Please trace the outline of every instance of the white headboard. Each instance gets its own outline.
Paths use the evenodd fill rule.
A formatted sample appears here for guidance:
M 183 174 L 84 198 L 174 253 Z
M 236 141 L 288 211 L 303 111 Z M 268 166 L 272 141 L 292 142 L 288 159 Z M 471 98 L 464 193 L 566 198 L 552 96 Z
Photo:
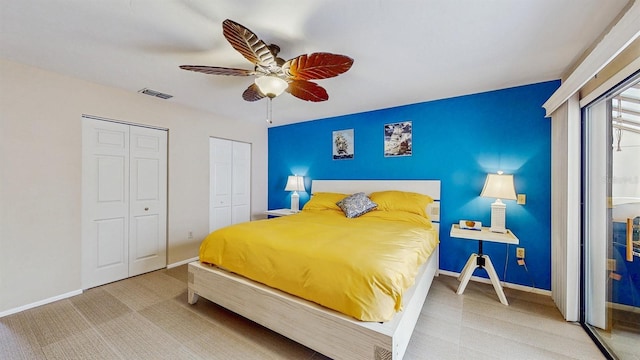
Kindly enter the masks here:
M 427 213 L 434 224 L 439 230 L 440 212 L 440 190 L 441 184 L 440 180 L 312 180 L 311 191 L 311 195 L 315 192 L 333 192 L 351 194 L 358 192 L 364 192 L 367 194 L 377 191 L 395 190 L 413 192 L 429 195 L 435 201 L 427 209 Z

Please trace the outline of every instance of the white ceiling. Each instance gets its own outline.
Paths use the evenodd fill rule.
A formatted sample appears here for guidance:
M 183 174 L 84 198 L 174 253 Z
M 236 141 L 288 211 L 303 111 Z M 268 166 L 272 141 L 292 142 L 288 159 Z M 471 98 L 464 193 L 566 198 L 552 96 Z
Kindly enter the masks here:
M 144 87 L 173 95 L 169 101 L 205 110 L 225 117 L 259 123 L 266 118 L 266 99 L 251 104 L 242 99 L 241 94 L 253 78 L 214 76 L 180 70 L 179 65 L 209 65 L 251 69 L 252 65 L 231 47 L 222 35 L 221 21 L 229 18 L 249 28 L 267 43 L 275 43 L 281 47 L 280 57 L 287 59 L 306 53 L 323 51 L 347 55 L 355 59 L 352 69 L 339 77 L 317 81 L 328 91 L 330 100 L 320 103 L 304 102 L 286 93 L 273 100 L 273 126 L 498 89 L 560 78 L 608 27 L 629 1 L 624 0 L 361 0 L 0 0 L 0 57 L 134 92 Z

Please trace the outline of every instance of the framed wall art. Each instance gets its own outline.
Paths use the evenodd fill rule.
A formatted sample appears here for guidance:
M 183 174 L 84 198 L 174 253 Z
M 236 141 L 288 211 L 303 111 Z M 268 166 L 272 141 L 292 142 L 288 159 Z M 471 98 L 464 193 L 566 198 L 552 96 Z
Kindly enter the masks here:
M 412 155 L 412 121 L 406 121 L 404 122 L 392 123 L 384 125 L 384 157 L 408 156 Z
M 347 129 L 343 130 L 333 131 L 333 138 L 332 136 L 333 144 L 333 159 L 335 160 L 354 159 L 354 129 Z

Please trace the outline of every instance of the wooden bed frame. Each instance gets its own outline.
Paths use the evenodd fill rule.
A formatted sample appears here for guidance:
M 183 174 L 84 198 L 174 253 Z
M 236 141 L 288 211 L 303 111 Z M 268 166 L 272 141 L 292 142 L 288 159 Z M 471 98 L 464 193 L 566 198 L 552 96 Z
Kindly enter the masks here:
M 421 268 L 415 283 L 403 296 L 403 310 L 395 315 L 392 320 L 384 323 L 370 322 L 363 322 L 303 299 L 299 298 L 213 266 L 205 265 L 197 261 L 188 264 L 188 303 L 195 304 L 200 296 L 323 354 L 334 359 L 373 359 L 377 360 L 402 359 L 405 352 L 434 276 L 438 274 L 439 260 L 439 246 Z M 392 190 L 411 191 L 429 195 L 436 201 L 426 209 L 439 232 L 440 194 L 440 180 L 394 181 L 368 180 L 314 180 L 312 184 L 312 192 L 330 192 L 353 193 L 362 191 L 368 193 L 375 191 Z

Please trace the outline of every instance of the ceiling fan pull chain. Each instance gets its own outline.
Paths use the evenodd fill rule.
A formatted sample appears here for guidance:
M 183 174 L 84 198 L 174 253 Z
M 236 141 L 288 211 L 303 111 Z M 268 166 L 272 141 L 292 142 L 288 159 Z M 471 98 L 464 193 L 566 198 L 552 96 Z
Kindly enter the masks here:
M 270 124 L 272 124 L 272 98 L 270 97 L 268 98 L 267 111 L 267 117 L 266 121 Z

